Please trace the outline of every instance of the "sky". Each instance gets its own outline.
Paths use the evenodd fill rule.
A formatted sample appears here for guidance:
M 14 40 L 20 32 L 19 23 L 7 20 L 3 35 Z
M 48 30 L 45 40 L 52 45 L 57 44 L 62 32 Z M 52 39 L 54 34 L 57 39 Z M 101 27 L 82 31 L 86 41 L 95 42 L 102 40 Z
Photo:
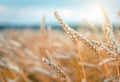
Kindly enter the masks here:
M 102 4 L 105 8 L 110 18 L 111 22 L 115 23 L 116 22 L 120 21 L 120 18 L 118 17 L 118 13 L 120 10 L 120 0 L 0 0 L 0 24 L 4 23 L 21 24 L 39 24 L 41 21 L 43 16 L 45 15 L 46 17 L 46 22 L 49 23 L 54 23 L 58 20 L 56 20 L 53 13 L 57 10 L 62 17 L 66 22 L 81 22 L 85 20 L 87 20 L 91 22 L 95 22 L 100 23 L 98 22 L 103 22 L 103 19 L 102 14 L 100 10 L 99 5 Z

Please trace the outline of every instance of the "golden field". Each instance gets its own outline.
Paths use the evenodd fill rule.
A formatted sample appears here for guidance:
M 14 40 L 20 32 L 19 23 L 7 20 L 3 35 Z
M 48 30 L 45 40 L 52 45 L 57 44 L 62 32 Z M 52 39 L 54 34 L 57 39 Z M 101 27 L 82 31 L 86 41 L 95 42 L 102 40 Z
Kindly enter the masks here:
M 63 27 L 64 31 L 56 30 L 55 30 L 50 27 L 49 26 L 46 30 L 45 27 L 44 22 L 45 22 L 43 17 L 43 21 L 41 24 L 40 30 L 36 31 L 30 30 L 9 30 L 1 31 L 0 34 L 0 82 L 119 82 L 120 80 L 120 53 L 119 49 L 120 37 L 120 30 L 117 28 L 113 29 L 108 16 L 107 16 L 106 12 L 102 7 L 103 16 L 106 22 L 102 24 L 99 29 L 87 21 L 88 28 L 83 28 L 81 27 L 76 31 L 68 26 L 62 19 L 58 14 L 59 13 L 55 12 L 55 16 L 62 27 Z

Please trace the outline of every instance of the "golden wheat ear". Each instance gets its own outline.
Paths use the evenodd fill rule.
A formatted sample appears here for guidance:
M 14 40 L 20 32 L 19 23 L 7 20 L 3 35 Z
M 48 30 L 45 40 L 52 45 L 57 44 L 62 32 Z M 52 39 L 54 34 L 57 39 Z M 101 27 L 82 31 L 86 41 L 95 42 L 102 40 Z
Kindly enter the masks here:
M 110 46 L 109 47 L 106 43 L 95 41 L 96 40 L 91 40 L 92 44 L 99 48 L 101 47 L 101 48 L 105 50 L 107 54 L 112 56 L 117 54 L 114 52 L 113 51 Z
M 66 76 L 64 72 L 63 72 L 61 68 L 60 68 L 54 63 L 45 58 L 42 58 L 42 61 L 52 68 L 62 79 L 64 82 L 67 82 Z
M 64 30 L 70 38 L 75 45 L 79 44 L 78 43 L 78 42 L 82 42 L 83 43 L 89 48 L 97 54 L 99 54 L 97 50 L 93 44 L 90 42 L 92 41 L 90 41 L 79 33 L 71 28 L 64 22 L 56 10 L 54 13 L 54 14 L 56 18 Z
M 108 43 L 108 45 L 110 45 L 113 51 L 117 53 L 119 52 L 119 47 L 117 45 L 117 40 L 116 40 L 114 35 L 113 32 L 113 28 L 111 24 L 108 16 L 103 6 L 101 4 L 100 7 L 105 21 L 105 26 L 104 24 L 103 30 L 106 36 L 106 39 Z

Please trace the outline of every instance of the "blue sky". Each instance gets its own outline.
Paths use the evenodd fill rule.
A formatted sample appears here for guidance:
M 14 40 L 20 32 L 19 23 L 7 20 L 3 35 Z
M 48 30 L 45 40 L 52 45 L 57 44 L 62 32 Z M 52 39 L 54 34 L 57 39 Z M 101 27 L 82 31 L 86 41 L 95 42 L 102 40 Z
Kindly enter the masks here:
M 82 19 L 85 19 L 91 22 L 102 22 L 103 20 L 103 18 L 100 11 L 99 6 L 101 4 L 103 4 L 107 11 L 110 18 L 112 22 L 117 22 L 119 19 L 117 15 L 117 14 L 120 9 L 120 5 L 119 7 L 120 1 L 120 0 L 0 0 L 0 23 L 5 23 L 22 24 L 36 24 L 40 23 L 41 20 L 45 13 L 46 17 L 46 21 L 47 23 L 51 23 L 56 22 L 56 20 L 53 14 L 54 11 L 57 10 L 65 21 L 70 22 L 80 22 L 84 20 Z

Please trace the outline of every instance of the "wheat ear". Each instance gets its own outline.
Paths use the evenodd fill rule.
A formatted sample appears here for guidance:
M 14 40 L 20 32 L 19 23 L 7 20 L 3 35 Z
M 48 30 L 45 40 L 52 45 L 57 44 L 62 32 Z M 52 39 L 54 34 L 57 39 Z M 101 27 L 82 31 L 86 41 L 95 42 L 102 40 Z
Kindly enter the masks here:
M 104 25 L 103 30 L 106 35 L 106 39 L 108 40 L 108 44 L 110 44 L 111 48 L 117 52 L 119 51 L 119 49 L 117 45 L 117 42 L 115 38 L 113 33 L 113 29 L 108 16 L 103 6 L 100 6 L 102 12 L 105 22 L 105 27 Z
M 110 46 L 105 43 L 96 41 L 95 40 L 91 40 L 91 41 L 95 46 L 100 48 L 100 47 L 104 50 L 105 50 L 107 54 L 112 56 L 118 54 L 112 50 Z
M 62 70 L 61 71 L 61 67 L 60 69 L 57 65 L 45 58 L 42 58 L 43 63 L 44 62 L 54 70 L 55 70 L 56 73 L 62 78 L 64 82 L 67 82 L 66 77 L 66 76 Z
M 60 14 L 59 16 L 57 11 L 55 12 L 54 13 L 56 18 L 63 28 L 64 30 L 70 38 L 75 45 L 79 42 L 83 42 L 87 47 L 93 51 L 98 55 L 99 53 L 95 47 L 91 42 L 92 41 L 90 41 L 82 35 L 68 26 L 62 19 L 60 16 Z

